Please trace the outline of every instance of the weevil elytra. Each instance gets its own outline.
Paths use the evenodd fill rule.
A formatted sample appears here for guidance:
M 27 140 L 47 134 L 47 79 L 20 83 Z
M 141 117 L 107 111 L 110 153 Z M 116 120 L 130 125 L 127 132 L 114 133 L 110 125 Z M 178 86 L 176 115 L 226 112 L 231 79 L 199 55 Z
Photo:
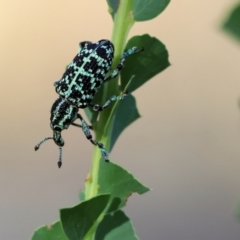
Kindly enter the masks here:
M 67 129 L 71 125 L 78 125 L 73 122 L 78 119 L 81 121 L 81 125 L 83 132 L 88 140 L 94 145 L 98 146 L 105 161 L 108 161 L 108 153 L 103 144 L 92 139 L 92 137 L 89 126 L 78 112 L 79 108 L 91 107 L 95 111 L 101 111 L 107 107 L 111 102 L 124 99 L 127 95 L 127 93 L 125 93 L 120 96 L 113 96 L 106 101 L 103 105 L 93 104 L 92 100 L 100 87 L 106 82 L 115 78 L 121 70 L 127 57 L 133 54 L 143 51 L 144 50 L 133 47 L 124 52 L 118 65 L 111 73 L 110 75 L 108 74 L 112 65 L 114 54 L 114 45 L 108 40 L 101 40 L 94 43 L 87 41 L 81 42 L 79 45 L 79 49 L 78 53 L 73 60 L 68 66 L 65 72 L 60 80 L 54 83 L 55 89 L 59 96 L 59 97 L 54 103 L 51 109 L 50 125 L 53 132 L 53 137 L 46 137 L 35 146 L 35 150 L 38 150 L 41 144 L 47 140 L 52 139 L 59 147 L 59 154 L 58 167 L 60 168 L 62 164 L 62 148 L 64 145 L 64 141 L 61 135 L 62 130 Z

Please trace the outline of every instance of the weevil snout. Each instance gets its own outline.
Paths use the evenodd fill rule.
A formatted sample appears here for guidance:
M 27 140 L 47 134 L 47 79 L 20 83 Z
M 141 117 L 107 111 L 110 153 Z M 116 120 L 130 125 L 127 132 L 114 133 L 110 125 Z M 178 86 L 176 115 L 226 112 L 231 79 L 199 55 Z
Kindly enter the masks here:
M 60 147 L 64 146 L 64 140 L 61 135 L 61 131 L 53 131 L 53 139 L 56 144 Z

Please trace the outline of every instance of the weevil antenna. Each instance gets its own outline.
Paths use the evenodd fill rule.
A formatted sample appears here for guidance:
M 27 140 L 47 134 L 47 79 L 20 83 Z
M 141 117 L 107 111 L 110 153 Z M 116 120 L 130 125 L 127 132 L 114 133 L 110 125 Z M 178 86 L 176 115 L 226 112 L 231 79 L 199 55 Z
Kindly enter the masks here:
M 41 144 L 50 139 L 54 139 L 51 137 L 45 137 L 43 140 L 38 143 L 35 147 L 35 151 L 37 151 L 40 147 Z
M 62 166 L 62 147 L 59 147 L 59 159 L 57 163 L 59 168 Z

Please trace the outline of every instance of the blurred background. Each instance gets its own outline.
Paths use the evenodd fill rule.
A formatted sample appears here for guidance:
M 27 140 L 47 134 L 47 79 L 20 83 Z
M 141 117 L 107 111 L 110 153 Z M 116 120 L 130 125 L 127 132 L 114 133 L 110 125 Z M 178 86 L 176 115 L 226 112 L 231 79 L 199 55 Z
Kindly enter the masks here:
M 135 194 L 127 201 L 126 214 L 131 218 L 140 239 L 160 240 L 199 240 L 206 239 L 231 240 L 240 239 L 240 222 L 236 217 L 237 206 L 240 201 L 240 112 L 238 106 L 240 94 L 240 45 L 221 30 L 220 26 L 236 1 L 232 0 L 172 1 L 164 12 L 154 20 L 135 24 L 129 37 L 147 33 L 160 39 L 167 47 L 172 65 L 141 88 L 134 92 L 142 118 L 129 127 L 121 136 L 109 158 L 130 171 L 143 183 L 154 190 L 142 196 Z M 50 224 L 58 219 L 58 209 L 78 204 L 78 192 L 84 188 L 84 180 L 89 170 L 92 153 L 92 145 L 88 143 L 80 129 L 73 127 L 63 133 L 66 144 L 63 150 L 63 167 L 59 170 L 56 164 L 58 157 L 58 148 L 53 141 L 46 142 L 37 153 L 33 148 L 43 137 L 52 135 L 49 124 L 50 109 L 57 96 L 52 83 L 62 76 L 65 67 L 76 54 L 79 42 L 85 40 L 96 41 L 103 38 L 111 39 L 112 19 L 108 13 L 106 1 L 32 1 L 28 0 L 14 1 L 1 0 L 0 13 L 0 88 L 2 92 L 0 96 L 1 121 L 0 130 L 0 240 L 20 240 L 29 239 L 36 228 L 45 224 Z

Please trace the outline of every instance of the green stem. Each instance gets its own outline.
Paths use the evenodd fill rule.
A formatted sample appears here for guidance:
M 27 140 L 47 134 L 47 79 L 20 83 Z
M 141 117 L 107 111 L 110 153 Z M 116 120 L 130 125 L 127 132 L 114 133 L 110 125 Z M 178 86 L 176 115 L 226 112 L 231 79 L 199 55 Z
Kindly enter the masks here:
M 115 57 L 113 61 L 113 70 L 117 65 L 118 63 L 124 48 L 129 31 L 133 25 L 134 21 L 131 14 L 131 9 L 133 0 L 120 0 L 119 5 L 117 12 L 114 17 L 114 24 L 113 28 L 112 41 L 115 47 Z M 94 150 L 91 169 L 89 177 L 86 179 L 85 190 L 85 200 L 89 199 L 97 195 L 98 191 L 98 179 L 99 165 L 101 158 L 101 154 L 99 148 L 95 146 Z M 109 141 L 111 134 L 111 128 L 112 124 L 108 124 L 108 127 L 105 132 L 101 131 L 109 120 L 108 118 L 111 114 L 112 108 L 110 107 L 102 112 L 101 112 L 99 121 L 98 126 L 99 131 L 96 134 L 96 139 L 102 143 L 107 149 L 109 145 Z M 116 91 L 119 92 L 118 88 L 118 84 L 116 80 L 114 80 L 104 85 L 104 97 L 106 98 L 116 93 Z M 104 101 L 107 99 L 103 99 L 103 103 Z M 110 121 L 114 119 L 112 118 Z
M 113 70 L 119 62 L 121 56 L 126 42 L 129 31 L 133 25 L 134 21 L 132 17 L 131 12 L 133 0 L 120 0 L 117 12 L 114 17 L 114 23 L 112 37 L 112 41 L 114 45 L 115 49 L 115 57 L 113 61 L 112 68 Z M 89 176 L 85 182 L 85 200 L 92 198 L 98 194 L 98 182 L 100 161 L 103 161 L 101 157 L 101 152 L 98 147 L 94 147 L 94 151 L 92 161 L 91 170 Z M 113 124 L 109 124 L 114 120 L 114 114 L 110 113 L 114 110 L 111 106 L 102 112 L 101 112 L 97 128 L 98 132 L 96 133 L 96 137 L 97 141 L 102 142 L 108 150 L 110 143 L 112 128 Z M 103 102 L 110 96 L 115 94 L 119 94 L 118 83 L 116 79 L 104 85 Z M 84 240 L 93 240 L 98 223 L 102 220 L 97 221 L 85 237 Z M 107 122 L 109 123 L 106 128 L 103 128 Z M 111 119 L 108 118 L 111 117 Z
M 94 150 L 92 160 L 91 170 L 90 173 L 85 182 L 85 200 L 91 199 L 92 197 L 97 196 L 98 190 L 98 178 L 99 166 L 101 158 L 101 152 L 98 147 L 95 147 Z
M 134 0 L 120 0 L 119 3 L 118 9 L 114 16 L 114 22 L 112 36 L 112 41 L 114 45 L 115 50 L 114 52 L 115 56 L 113 61 L 112 68 L 113 70 L 118 64 L 121 56 L 125 46 L 128 34 L 130 30 L 134 23 L 134 21 L 131 12 L 133 1 Z M 117 94 L 118 96 L 119 92 L 118 83 L 117 79 L 114 80 L 109 82 L 105 84 L 104 88 L 104 92 L 103 96 L 106 98 L 103 101 L 107 99 L 107 97 Z M 104 111 L 100 116 L 99 125 L 103 127 L 108 118 L 111 111 L 111 107 L 110 107 Z M 109 135 L 109 132 L 105 132 L 105 134 Z

